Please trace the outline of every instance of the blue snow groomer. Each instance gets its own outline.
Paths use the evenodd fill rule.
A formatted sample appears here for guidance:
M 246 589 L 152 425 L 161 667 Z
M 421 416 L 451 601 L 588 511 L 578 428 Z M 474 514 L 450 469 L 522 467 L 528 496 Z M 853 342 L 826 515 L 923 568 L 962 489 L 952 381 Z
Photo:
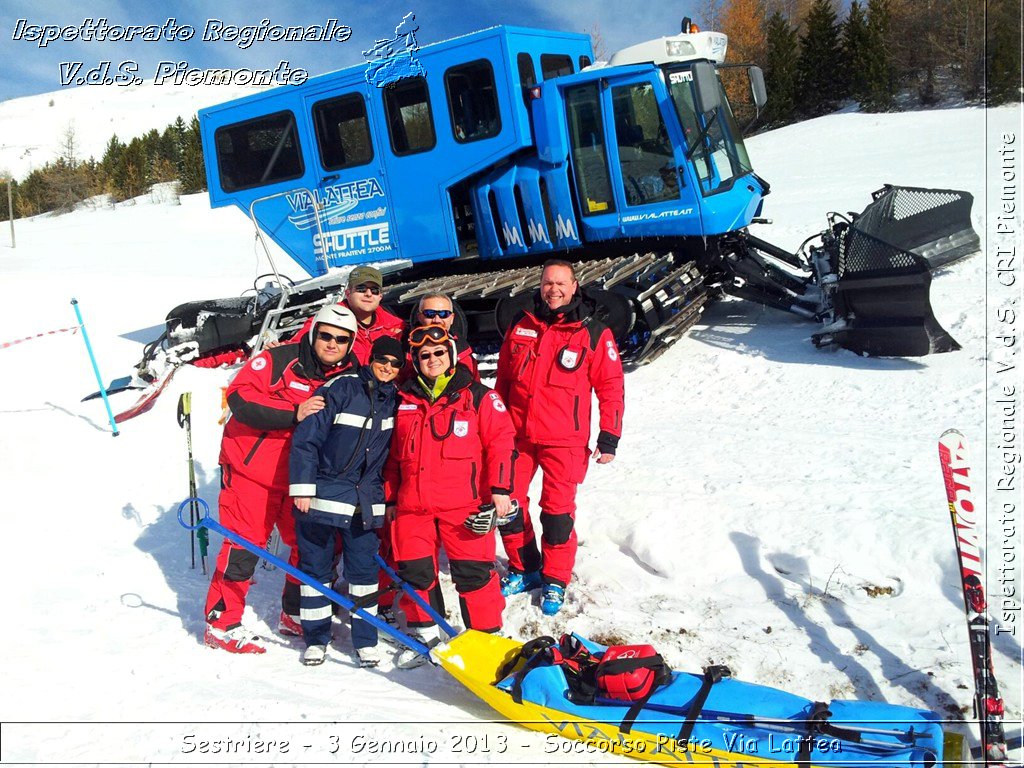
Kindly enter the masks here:
M 597 298 L 630 363 L 652 360 L 697 320 L 708 301 L 728 293 L 826 322 L 815 342 L 842 345 L 864 354 L 915 355 L 958 348 L 933 317 L 928 300 L 930 268 L 978 248 L 969 217 L 971 196 L 961 192 L 886 187 L 859 217 L 830 219 L 828 229 L 794 255 L 750 235 L 745 228 L 759 216 L 769 185 L 755 174 L 719 74 L 730 66 L 740 68 L 757 110 L 765 103 L 763 76 L 756 66 L 724 64 L 727 42 L 724 34 L 698 31 L 685 19 L 682 33 L 633 46 L 596 65 L 587 35 L 500 26 L 420 48 L 384 52 L 375 60 L 199 111 L 211 205 L 236 205 L 311 277 L 294 283 L 278 274 L 273 287 L 252 300 L 201 302 L 180 307 L 169 317 L 169 337 L 197 342 L 201 355 L 247 336 L 272 337 L 337 294 L 350 267 L 371 262 L 388 272 L 385 302 L 406 306 L 428 291 L 446 291 L 459 301 L 475 348 L 486 350 L 530 297 L 544 260 L 558 256 L 576 262 L 581 283 Z

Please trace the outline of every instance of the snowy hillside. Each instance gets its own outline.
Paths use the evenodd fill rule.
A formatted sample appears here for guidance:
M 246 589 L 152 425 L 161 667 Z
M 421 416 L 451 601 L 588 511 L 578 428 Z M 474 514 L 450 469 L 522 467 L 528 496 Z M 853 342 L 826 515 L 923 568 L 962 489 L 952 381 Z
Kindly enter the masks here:
M 813 698 L 862 698 L 927 708 L 955 721 L 970 716 L 973 682 L 953 544 L 935 441 L 945 428 L 958 427 L 974 443 L 976 497 L 984 500 L 985 403 L 1000 384 L 986 368 L 986 282 L 993 270 L 982 253 L 940 271 L 932 284 L 932 303 L 940 323 L 963 345 L 962 351 L 918 359 L 864 359 L 845 351 L 816 351 L 809 341 L 815 325 L 741 301 L 722 302 L 656 363 L 627 376 L 625 431 L 615 463 L 592 467 L 579 495 L 580 557 L 563 614 L 546 619 L 527 595 L 509 601 L 505 629 L 522 640 L 572 629 L 595 638 L 653 643 L 674 668 L 697 671 L 708 663 L 728 664 L 736 677 Z M 353 737 L 408 740 L 412 751 L 392 760 L 420 764 L 631 762 L 614 756 L 554 753 L 545 736 L 507 724 L 438 668 L 361 670 L 352 661 L 347 629 L 338 623 L 328 664 L 310 669 L 299 665 L 300 643 L 275 635 L 281 572 L 258 569 L 245 622 L 270 642 L 266 656 L 240 658 L 202 647 L 202 605 L 209 577 L 189 568 L 189 536 L 176 524 L 176 505 L 188 495 L 185 436 L 174 420 L 178 395 L 191 390 L 199 494 L 215 506 L 221 391 L 232 371 L 183 368 L 151 412 L 125 424 L 121 436 L 112 440 L 101 401 L 79 402 L 96 387 L 81 339 L 65 332 L 1 349 L 0 463 L 6 483 L 6 554 L 0 566 L 8 620 L 0 666 L 9 693 L 0 704 L 3 761 L 134 762 L 383 762 L 353 746 Z M 17 250 L 0 227 L 1 343 L 75 324 L 70 298 L 78 298 L 105 379 L 129 373 L 151 331 L 178 302 L 239 294 L 267 267 L 256 258 L 250 226 L 237 210 L 210 210 L 204 196 L 190 196 L 174 207 L 145 197 L 117 207 L 18 221 Z M 975 195 L 973 222 L 986 241 L 999 192 L 995 173 L 987 191 L 985 169 L 1000 131 L 1015 131 L 1015 111 L 945 110 L 887 115 L 835 114 L 759 136 L 748 142 L 754 168 L 773 185 L 757 235 L 789 249 L 824 227 L 827 210 L 861 210 L 883 182 L 966 189 Z M 1020 626 L 994 639 L 994 661 L 1011 721 L 1022 718 Z M 290 751 L 214 753 L 189 748 L 197 740 L 251 739 L 290 741 Z M 100 107 L 75 113 L 78 134 L 110 132 Z M 490 750 L 456 755 L 452 740 L 469 733 L 489 738 Z M 1000 539 L 990 510 L 989 573 L 994 576 Z M 10 102 L 0 106 L 4 121 L 16 119 Z M 438 750 L 415 746 L 424 739 L 437 740 Z
M 0 102 L 0 173 L 8 171 L 19 181 L 33 170 L 55 160 L 61 152 L 64 138 L 69 127 L 75 132 L 78 160 L 100 159 L 111 136 L 116 134 L 124 143 L 153 129 L 161 131 L 180 116 L 187 124 L 198 109 L 254 92 L 259 88 L 224 85 L 154 85 L 149 81 L 139 86 L 97 85 L 61 89 L 57 91 Z

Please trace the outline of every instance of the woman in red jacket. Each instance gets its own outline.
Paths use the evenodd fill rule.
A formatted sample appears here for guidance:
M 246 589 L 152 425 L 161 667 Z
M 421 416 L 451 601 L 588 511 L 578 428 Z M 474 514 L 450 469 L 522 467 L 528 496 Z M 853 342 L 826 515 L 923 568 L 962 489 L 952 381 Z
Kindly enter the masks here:
M 454 341 L 443 327 L 435 325 L 416 328 L 409 335 L 417 375 L 400 386 L 398 408 L 389 459 L 385 469 L 385 491 L 393 517 L 395 554 L 401 577 L 436 606 L 438 593 L 436 555 L 438 540 L 447 552 L 452 579 L 458 592 L 464 624 L 469 628 L 491 632 L 501 630 L 504 603 L 495 569 L 496 539 L 493 529 L 480 536 L 466 526 L 467 519 L 477 513 L 481 505 L 493 503 L 500 519 L 510 514 L 514 440 L 514 429 L 503 401 L 491 389 L 474 380 L 468 369 L 457 363 Z M 400 602 L 412 634 L 427 646 L 438 640 L 437 627 L 420 606 L 404 595 Z M 426 659 L 411 651 L 399 652 L 395 665 L 407 668 L 423 663 Z

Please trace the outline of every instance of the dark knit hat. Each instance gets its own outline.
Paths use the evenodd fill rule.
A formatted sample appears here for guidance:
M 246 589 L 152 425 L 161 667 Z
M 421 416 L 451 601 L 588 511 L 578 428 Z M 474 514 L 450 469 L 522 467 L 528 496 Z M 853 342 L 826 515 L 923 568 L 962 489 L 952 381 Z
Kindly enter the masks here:
M 391 356 L 401 361 L 404 359 L 404 352 L 401 343 L 395 338 L 388 336 L 382 336 L 373 343 L 371 350 L 371 356 L 375 356 L 386 355 Z

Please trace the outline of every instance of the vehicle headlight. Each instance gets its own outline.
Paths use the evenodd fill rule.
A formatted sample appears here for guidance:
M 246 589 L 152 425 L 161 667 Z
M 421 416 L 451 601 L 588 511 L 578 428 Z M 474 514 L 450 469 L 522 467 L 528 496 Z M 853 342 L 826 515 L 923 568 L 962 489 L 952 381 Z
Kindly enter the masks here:
M 689 41 L 681 40 L 666 40 L 666 52 L 669 57 L 678 57 L 693 56 L 696 52 L 694 47 Z

